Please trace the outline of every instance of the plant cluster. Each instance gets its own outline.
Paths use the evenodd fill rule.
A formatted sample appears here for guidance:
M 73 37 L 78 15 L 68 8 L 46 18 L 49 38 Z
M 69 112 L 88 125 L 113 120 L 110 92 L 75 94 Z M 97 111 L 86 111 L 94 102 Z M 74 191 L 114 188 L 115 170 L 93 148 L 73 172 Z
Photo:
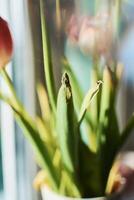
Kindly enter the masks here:
M 24 134 L 31 144 L 35 152 L 38 164 L 39 164 L 43 171 L 44 184 L 48 186 L 54 191 L 65 196 L 76 197 L 91 197 L 102 196 L 109 191 L 109 185 L 107 185 L 109 174 L 116 155 L 128 137 L 134 125 L 134 114 L 122 132 L 119 128 L 115 106 L 118 87 L 121 78 L 122 70 L 122 66 L 118 64 L 112 68 L 111 66 L 107 66 L 100 70 L 98 63 L 92 68 L 91 83 L 91 87 L 85 96 L 82 94 L 81 87 L 66 58 L 63 61 L 64 73 L 62 77 L 61 86 L 58 92 L 56 92 L 54 79 L 49 36 L 43 7 L 43 1 L 41 0 L 40 2 L 42 33 L 44 60 L 44 67 L 47 90 L 47 94 L 43 85 L 39 84 L 37 86 L 37 92 L 41 110 L 41 116 L 31 117 L 18 99 L 13 84 L 4 67 L 11 57 L 11 52 L 8 51 L 8 44 L 13 42 L 12 41 L 11 37 L 8 42 L 3 39 L 7 33 L 8 27 L 5 21 L 0 17 L 0 61 L 4 58 L 1 49 L 6 53 L 7 58 L 1 66 L 1 74 L 10 89 L 11 95 L 7 96 L 2 92 L 0 92 L 0 98 L 10 105 L 14 113 L 16 120 L 22 129 Z M 2 33 L 3 24 L 6 25 L 5 34 Z

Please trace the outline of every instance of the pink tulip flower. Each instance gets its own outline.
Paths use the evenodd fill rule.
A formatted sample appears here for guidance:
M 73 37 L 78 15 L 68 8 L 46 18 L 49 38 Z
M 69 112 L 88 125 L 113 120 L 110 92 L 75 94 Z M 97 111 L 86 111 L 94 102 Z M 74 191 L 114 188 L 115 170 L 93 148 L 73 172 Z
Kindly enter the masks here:
M 69 41 L 76 45 L 76 43 L 85 54 L 98 55 L 107 55 L 111 49 L 113 36 L 112 25 L 112 21 L 110 15 L 107 13 L 102 13 L 95 16 L 91 16 L 77 17 L 73 15 L 70 20 L 67 27 L 67 34 Z

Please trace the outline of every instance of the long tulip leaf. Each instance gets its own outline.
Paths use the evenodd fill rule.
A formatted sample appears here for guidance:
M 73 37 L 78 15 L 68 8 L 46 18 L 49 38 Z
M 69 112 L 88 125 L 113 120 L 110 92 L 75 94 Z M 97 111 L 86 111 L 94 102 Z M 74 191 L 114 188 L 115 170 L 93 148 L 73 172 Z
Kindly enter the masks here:
M 62 83 L 61 87 L 59 91 L 57 105 L 57 130 L 61 152 L 62 161 L 64 166 L 64 168 L 69 175 L 71 180 L 73 181 L 72 184 L 75 183 L 77 186 L 76 176 L 78 165 L 78 140 L 79 136 L 77 126 L 77 120 L 75 114 L 73 103 L 72 93 L 69 78 L 66 72 L 62 78 Z
M 67 73 L 68 74 L 72 89 L 73 97 L 74 104 L 77 114 L 80 110 L 80 108 L 83 98 L 83 93 L 79 83 L 76 77 L 71 68 L 71 67 L 66 59 L 64 59 L 63 62 L 64 69 Z
M 67 73 L 69 77 L 72 89 L 73 98 L 75 110 L 76 110 L 77 114 L 79 114 L 80 110 L 84 95 L 82 91 L 81 87 L 72 69 L 71 68 L 71 67 L 67 60 L 65 60 L 67 59 L 63 60 L 64 69 Z M 85 121 L 87 125 L 85 126 L 89 125 L 90 126 L 89 128 L 93 130 L 93 121 L 91 117 L 91 113 L 87 112 L 85 117 Z
M 74 111 L 72 95 L 71 88 L 68 76 L 66 73 L 63 76 L 62 81 L 62 85 L 59 91 L 57 105 L 57 131 L 59 135 L 60 149 L 61 147 L 62 157 L 63 161 L 65 165 L 68 170 L 69 171 L 74 173 L 75 172 L 74 163 L 75 159 L 76 161 L 76 157 L 75 152 L 76 152 L 75 147 L 77 142 L 76 141 L 76 134 L 78 133 L 75 133 L 76 129 L 76 125 L 74 121 L 75 119 L 74 115 L 75 115 Z
M 26 117 L 25 114 L 26 113 L 21 113 L 21 107 L 18 111 L 18 107 L 15 107 L 15 105 L 12 99 L 8 98 L 0 93 L 0 99 L 4 100 L 13 110 L 15 115 L 16 120 L 22 129 L 25 136 L 28 139 L 32 146 L 44 170 L 48 170 L 47 171 L 52 184 L 52 186 L 56 191 L 58 188 L 58 177 L 57 177 L 55 169 L 52 163 L 51 156 L 50 158 L 49 153 L 44 143 L 41 139 L 39 134 L 35 126 L 35 125 L 34 121 L 30 118 L 30 115 L 27 119 L 28 113 Z
M 112 72 L 110 68 L 106 67 L 104 70 L 103 77 L 103 85 L 101 97 L 100 114 L 97 135 L 97 142 L 98 156 L 100 160 L 100 167 L 102 175 L 102 179 L 104 187 L 105 187 L 108 176 L 109 171 L 111 166 L 114 159 L 115 154 L 116 154 L 119 143 L 119 139 L 120 135 L 119 130 L 117 118 L 115 108 L 115 98 L 117 86 L 114 72 Z

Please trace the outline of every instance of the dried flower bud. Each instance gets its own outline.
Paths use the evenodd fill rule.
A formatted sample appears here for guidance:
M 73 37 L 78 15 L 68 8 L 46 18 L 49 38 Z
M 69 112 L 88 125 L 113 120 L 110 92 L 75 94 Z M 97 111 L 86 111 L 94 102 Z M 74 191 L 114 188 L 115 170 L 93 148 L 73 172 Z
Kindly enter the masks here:
M 8 25 L 6 21 L 0 17 L 0 68 L 4 67 L 10 60 L 12 56 L 13 50 L 13 43 L 12 38 Z

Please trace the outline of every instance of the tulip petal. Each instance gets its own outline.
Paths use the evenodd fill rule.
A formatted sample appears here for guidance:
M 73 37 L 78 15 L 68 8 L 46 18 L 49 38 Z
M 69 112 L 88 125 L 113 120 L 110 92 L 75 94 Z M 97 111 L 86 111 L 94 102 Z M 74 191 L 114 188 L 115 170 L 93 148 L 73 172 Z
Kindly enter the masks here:
M 0 68 L 4 67 L 10 60 L 12 56 L 13 50 L 13 42 L 12 38 L 8 25 L 6 21 L 0 17 Z

